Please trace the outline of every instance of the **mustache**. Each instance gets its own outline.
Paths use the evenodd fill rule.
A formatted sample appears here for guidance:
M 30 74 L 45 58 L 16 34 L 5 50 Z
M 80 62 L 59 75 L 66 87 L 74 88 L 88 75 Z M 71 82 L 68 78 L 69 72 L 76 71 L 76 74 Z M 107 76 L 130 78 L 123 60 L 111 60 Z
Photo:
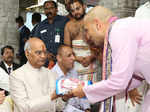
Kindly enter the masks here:
M 50 12 L 45 15 L 47 16 L 51 16 L 53 14 Z
M 95 45 L 95 44 L 92 40 L 88 40 L 86 41 L 88 45 L 94 48 L 99 48 L 100 46 Z
M 76 20 L 80 20 L 84 18 L 85 14 L 86 14 L 85 11 L 81 14 L 79 13 L 75 14 L 75 18 Z M 80 17 L 78 17 L 79 14 Z
M 91 40 L 86 40 L 87 43 L 91 46 L 95 46 L 94 42 Z
M 40 59 L 42 60 L 38 60 L 41 62 L 46 62 L 46 59 Z
M 81 15 L 79 14 L 76 14 L 75 17 L 76 20 L 80 20 L 84 18 L 84 14 Z M 76 17 L 79 15 L 81 16 L 80 17 Z
M 11 56 L 7 57 L 13 59 L 13 57 Z

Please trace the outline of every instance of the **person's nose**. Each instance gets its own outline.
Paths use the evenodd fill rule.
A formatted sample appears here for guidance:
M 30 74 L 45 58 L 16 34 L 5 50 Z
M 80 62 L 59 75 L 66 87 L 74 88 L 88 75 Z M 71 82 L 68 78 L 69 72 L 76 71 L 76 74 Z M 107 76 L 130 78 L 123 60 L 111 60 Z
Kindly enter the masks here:
M 46 58 L 47 56 L 43 51 L 40 56 L 42 57 L 40 58 Z
M 90 40 L 90 36 L 86 33 L 85 32 L 85 37 L 86 41 L 89 41 Z
M 50 8 L 48 11 L 47 9 L 47 13 L 51 13 L 52 12 Z
M 71 58 L 74 62 L 75 60 L 75 56 L 73 55 L 72 54 Z
M 76 17 L 79 13 L 80 14 L 78 10 L 75 10 L 74 12 Z
M 77 14 L 79 12 L 76 10 L 74 10 L 74 13 Z

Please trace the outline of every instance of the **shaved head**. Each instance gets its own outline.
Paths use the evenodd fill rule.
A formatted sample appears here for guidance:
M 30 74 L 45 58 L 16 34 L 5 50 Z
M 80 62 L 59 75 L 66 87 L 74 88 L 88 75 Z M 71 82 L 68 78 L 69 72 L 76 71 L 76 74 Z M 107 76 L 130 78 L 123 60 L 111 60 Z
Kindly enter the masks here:
M 88 15 L 85 15 L 83 22 L 83 27 L 84 37 L 86 41 L 90 46 L 98 48 L 101 47 L 103 47 L 104 41 L 104 37 L 105 39 L 106 33 L 107 33 L 111 23 L 110 20 L 110 19 L 115 16 L 114 15 L 110 10 L 101 6 L 97 6 L 93 8 L 86 14 Z
M 115 15 L 108 9 L 101 6 L 97 6 L 93 8 L 85 15 L 84 20 L 85 22 L 92 21 L 93 21 L 93 19 L 97 18 L 104 22 L 108 22 L 109 18 Z
M 72 69 L 74 64 L 75 58 L 73 51 L 71 47 L 67 45 L 61 45 L 58 50 L 57 55 L 57 60 L 58 64 L 64 73 L 65 74 L 70 70 Z
M 70 49 L 71 48 L 72 49 L 70 46 L 66 45 L 60 45 L 59 49 L 58 47 L 57 55 L 61 55 L 65 54 L 65 49 L 69 48 Z

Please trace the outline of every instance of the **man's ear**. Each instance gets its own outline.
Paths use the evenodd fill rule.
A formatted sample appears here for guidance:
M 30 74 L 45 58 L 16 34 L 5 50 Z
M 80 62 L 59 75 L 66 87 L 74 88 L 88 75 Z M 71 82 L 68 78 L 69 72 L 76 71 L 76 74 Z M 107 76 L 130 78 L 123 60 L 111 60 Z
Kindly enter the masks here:
M 1 59 L 4 59 L 4 56 L 2 54 Z
M 87 6 L 87 4 L 86 6 L 84 3 L 83 7 L 86 11 Z
M 25 52 L 26 57 L 30 56 L 29 55 L 29 51 L 27 49 Z
M 96 29 L 99 31 L 101 29 L 102 25 L 102 23 L 99 19 L 95 18 L 94 21 L 95 26 L 96 24 Z
M 58 7 L 56 10 L 56 13 L 58 13 Z
M 61 60 L 62 60 L 60 56 L 61 55 L 57 55 L 56 58 L 59 63 Z

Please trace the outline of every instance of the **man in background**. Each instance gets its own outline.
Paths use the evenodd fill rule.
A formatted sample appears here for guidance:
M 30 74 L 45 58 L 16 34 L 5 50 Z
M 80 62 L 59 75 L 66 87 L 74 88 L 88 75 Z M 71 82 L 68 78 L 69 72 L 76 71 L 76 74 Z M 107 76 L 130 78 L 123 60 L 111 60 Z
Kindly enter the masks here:
M 57 7 L 57 3 L 55 1 L 49 0 L 50 1 L 46 1 L 43 6 L 44 6 L 44 12 L 47 17 L 47 19 L 46 19 L 40 23 L 36 29 L 35 33 L 32 35 L 39 38 L 44 41 L 44 42 L 49 53 L 48 54 L 48 60 L 54 60 L 52 61 L 56 62 L 56 58 L 55 58 L 57 51 L 57 50 L 59 46 L 60 45 L 64 43 L 64 28 L 66 23 L 69 19 L 68 18 L 63 16 L 57 15 L 58 8 Z M 48 63 L 47 64 L 48 66 Z
M 10 74 L 10 73 L 20 67 L 20 65 L 14 62 L 14 48 L 12 46 L 6 45 L 8 46 L 4 46 L 1 50 L 2 60 L 0 63 L 0 67 L 4 69 L 6 73 Z
M 73 69 L 75 58 L 73 51 L 71 47 L 66 45 L 62 45 L 58 48 L 57 57 L 57 61 L 56 65 L 52 68 L 52 71 L 57 73 L 58 74 L 57 79 L 65 78 L 65 79 L 69 78 L 73 78 L 78 79 L 78 73 Z M 86 100 L 88 99 L 80 98 L 82 99 L 75 97 L 76 98 L 72 98 L 68 100 L 67 98 L 63 97 L 62 98 L 65 102 L 66 100 L 66 104 L 64 108 L 62 106 L 62 110 L 60 111 L 69 112 L 73 112 L 75 111 L 74 108 L 78 110 L 81 110 L 85 112 L 90 112 L 90 105 L 88 101 Z M 72 110 L 68 110 L 71 106 L 72 108 Z
M 64 34 L 64 43 L 68 45 L 73 47 L 73 50 L 76 56 L 75 69 L 78 73 L 81 80 L 92 80 L 93 82 L 97 81 L 97 77 L 96 64 L 92 62 L 95 60 L 95 57 L 91 51 L 88 45 L 84 42 L 84 38 L 82 34 L 83 33 L 82 29 L 83 23 L 83 18 L 85 14 L 85 11 L 86 7 L 82 0 L 70 0 L 69 5 L 71 14 L 74 19 L 71 20 L 66 24 Z
M 78 73 L 80 81 L 81 80 L 91 80 L 94 82 L 98 81 L 98 76 L 101 76 L 101 73 L 98 74 L 98 70 L 101 67 L 97 68 L 98 60 L 96 63 L 96 56 L 98 55 L 94 55 L 93 50 L 91 50 L 91 49 L 85 41 L 84 43 L 83 29 L 82 31 L 83 23 L 83 17 L 85 16 L 86 12 L 86 6 L 83 0 L 66 0 L 66 7 L 69 11 L 69 15 L 74 19 L 72 19 L 66 24 L 64 32 L 64 43 L 68 45 L 73 47 L 73 50 L 75 54 L 76 58 L 76 60 L 74 64 L 74 68 Z M 95 109 L 95 108 L 99 108 L 99 104 L 94 104 L 92 110 L 94 109 L 95 111 L 99 109 Z
M 70 0 L 64 0 L 65 8 L 66 9 L 68 13 L 67 17 L 71 20 L 71 19 L 75 19 L 72 17 L 72 15 L 70 11 L 70 5 L 69 4 Z
M 31 38 L 32 36 L 35 32 L 38 25 L 41 21 L 41 14 L 39 13 L 33 13 L 32 16 L 32 22 L 33 28 L 31 32 L 31 36 L 30 34 Z
M 24 21 L 22 16 L 20 16 L 16 18 L 16 22 L 18 26 L 19 36 L 20 34 L 19 41 L 19 53 L 17 55 L 18 59 L 19 57 L 20 63 L 21 66 L 27 62 L 27 61 L 24 51 L 24 47 L 25 43 L 28 39 L 30 35 L 30 30 L 24 25 Z

